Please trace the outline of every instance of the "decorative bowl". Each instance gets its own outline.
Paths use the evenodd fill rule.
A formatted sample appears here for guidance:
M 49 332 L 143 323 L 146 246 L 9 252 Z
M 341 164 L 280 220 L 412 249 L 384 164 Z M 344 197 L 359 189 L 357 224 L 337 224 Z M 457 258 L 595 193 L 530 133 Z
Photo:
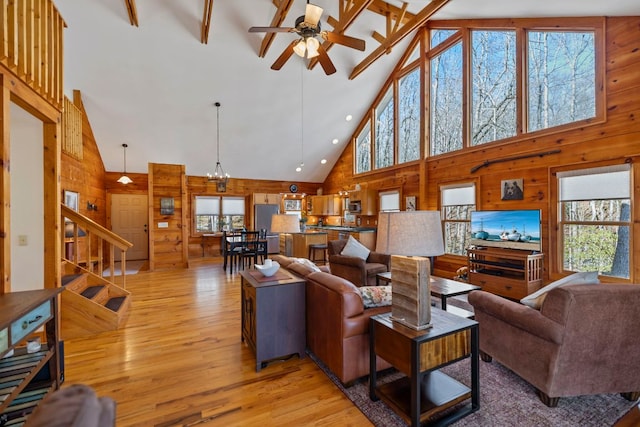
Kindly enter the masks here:
M 273 275 L 276 273 L 280 266 L 278 262 L 274 261 L 273 261 L 270 266 L 268 265 L 263 265 L 255 264 L 255 268 L 259 271 L 265 276 L 268 277 Z

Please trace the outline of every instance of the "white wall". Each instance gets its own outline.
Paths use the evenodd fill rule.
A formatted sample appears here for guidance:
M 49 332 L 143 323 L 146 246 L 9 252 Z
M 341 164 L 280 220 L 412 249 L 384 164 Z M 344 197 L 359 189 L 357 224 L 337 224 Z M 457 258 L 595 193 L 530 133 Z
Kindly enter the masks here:
M 20 291 L 44 288 L 44 218 L 43 195 L 43 123 L 18 106 L 12 103 L 10 111 L 10 175 L 11 207 L 10 211 L 11 231 L 11 291 Z M 26 245 L 20 245 L 19 236 L 26 236 Z

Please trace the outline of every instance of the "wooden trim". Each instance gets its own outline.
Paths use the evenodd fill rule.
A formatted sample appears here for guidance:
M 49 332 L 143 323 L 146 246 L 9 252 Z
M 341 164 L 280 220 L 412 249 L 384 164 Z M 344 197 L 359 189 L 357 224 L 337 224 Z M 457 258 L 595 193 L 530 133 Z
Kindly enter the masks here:
M 62 247 L 59 237 L 63 231 L 60 213 L 61 195 L 59 188 L 61 161 L 61 146 L 59 139 L 61 132 L 60 119 L 55 122 L 43 124 L 43 146 L 44 150 L 43 167 L 44 172 L 43 183 L 44 197 L 43 201 L 44 213 L 44 230 L 55 230 L 55 232 L 44 232 L 44 288 L 50 288 L 61 287 L 61 259 Z
M 2 159 L 2 167 L 0 171 L 0 188 L 2 192 L 2 198 L 3 202 L 0 208 L 0 278 L 3 282 L 0 286 L 0 294 L 4 294 L 11 291 L 11 285 L 10 281 L 11 273 L 11 238 L 10 215 L 10 203 L 7 202 L 11 200 L 10 185 L 10 174 L 9 170 L 10 160 L 10 90 L 5 79 L 5 75 L 0 74 L 1 89 L 0 96 L 0 155 Z
M 213 0 L 204 0 L 203 16 L 202 20 L 201 29 L 201 43 L 206 44 L 208 43 L 213 5 Z

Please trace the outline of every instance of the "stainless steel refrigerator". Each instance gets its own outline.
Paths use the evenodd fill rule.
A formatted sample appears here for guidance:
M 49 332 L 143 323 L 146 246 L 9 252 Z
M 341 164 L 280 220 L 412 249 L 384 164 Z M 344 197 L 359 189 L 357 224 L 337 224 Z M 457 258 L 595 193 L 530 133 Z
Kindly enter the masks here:
M 279 213 L 279 205 L 275 204 L 258 204 L 254 206 L 254 230 L 259 230 L 263 228 L 267 230 L 267 248 L 269 254 L 279 253 L 279 235 L 271 233 L 271 221 L 272 215 Z

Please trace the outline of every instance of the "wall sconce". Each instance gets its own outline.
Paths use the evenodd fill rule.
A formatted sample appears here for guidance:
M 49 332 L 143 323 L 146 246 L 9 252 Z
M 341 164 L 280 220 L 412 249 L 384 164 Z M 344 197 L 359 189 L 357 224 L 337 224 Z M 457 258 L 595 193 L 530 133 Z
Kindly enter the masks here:
M 97 205 L 95 203 L 87 202 L 87 210 L 92 211 L 97 211 L 98 209 Z

